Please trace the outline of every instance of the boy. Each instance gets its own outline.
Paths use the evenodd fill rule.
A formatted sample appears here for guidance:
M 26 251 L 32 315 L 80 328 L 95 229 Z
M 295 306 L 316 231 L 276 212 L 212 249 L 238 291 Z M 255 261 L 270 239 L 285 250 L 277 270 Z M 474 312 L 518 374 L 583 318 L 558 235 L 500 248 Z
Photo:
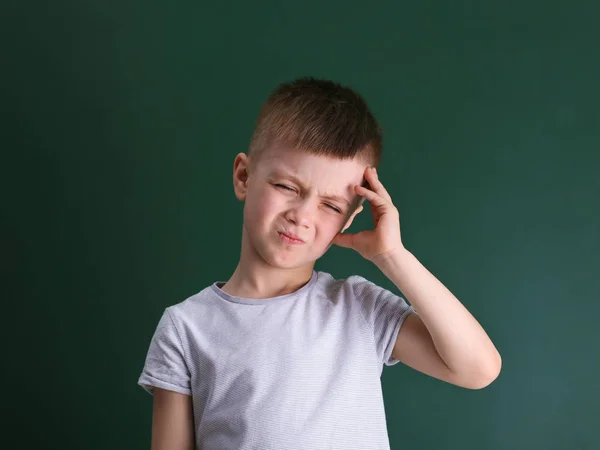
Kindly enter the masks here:
M 234 195 L 244 203 L 241 255 L 236 269 L 227 282 L 216 282 L 186 300 L 166 309 L 153 336 L 139 384 L 153 394 L 152 449 L 246 450 L 389 449 L 380 378 L 384 364 L 390 366 L 400 361 L 428 375 L 470 389 L 484 388 L 499 375 L 501 358 L 486 333 L 459 301 L 402 245 L 399 214 L 376 172 L 381 156 L 382 140 L 379 126 L 361 96 L 349 88 L 327 80 L 304 78 L 280 85 L 262 106 L 248 152 L 236 155 L 233 170 Z M 314 270 L 314 262 L 334 244 L 354 249 L 380 269 L 401 290 L 411 303 L 357 275 L 342 280 Z M 368 199 L 376 228 L 353 234 L 343 233 L 362 209 L 362 199 Z

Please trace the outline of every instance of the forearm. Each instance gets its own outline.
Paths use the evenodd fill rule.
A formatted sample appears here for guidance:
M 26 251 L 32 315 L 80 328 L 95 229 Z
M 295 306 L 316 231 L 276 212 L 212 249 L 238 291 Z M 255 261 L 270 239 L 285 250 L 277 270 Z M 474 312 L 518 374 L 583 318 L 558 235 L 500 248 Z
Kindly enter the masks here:
M 458 374 L 482 371 L 486 374 L 496 374 L 500 369 L 500 355 L 482 327 L 456 297 L 407 250 L 403 249 L 391 255 L 373 261 L 379 268 L 402 292 L 415 309 L 427 328 L 438 353 L 450 370 Z

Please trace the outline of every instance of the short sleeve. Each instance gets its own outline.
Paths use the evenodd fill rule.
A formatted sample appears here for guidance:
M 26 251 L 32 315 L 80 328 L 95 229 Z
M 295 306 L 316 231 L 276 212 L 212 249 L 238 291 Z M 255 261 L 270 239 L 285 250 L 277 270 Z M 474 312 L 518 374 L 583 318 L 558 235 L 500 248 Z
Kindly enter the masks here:
M 398 360 L 391 355 L 400 329 L 407 316 L 411 313 L 416 313 L 413 307 L 408 304 L 404 298 L 359 276 L 351 277 L 354 292 L 360 305 L 368 327 L 372 331 L 378 358 L 382 364 L 389 366 L 397 364 Z
M 143 369 L 137 384 L 153 395 L 153 388 L 156 387 L 184 394 L 191 395 L 190 376 L 179 334 L 168 308 L 167 308 L 160 319 L 151 341 Z

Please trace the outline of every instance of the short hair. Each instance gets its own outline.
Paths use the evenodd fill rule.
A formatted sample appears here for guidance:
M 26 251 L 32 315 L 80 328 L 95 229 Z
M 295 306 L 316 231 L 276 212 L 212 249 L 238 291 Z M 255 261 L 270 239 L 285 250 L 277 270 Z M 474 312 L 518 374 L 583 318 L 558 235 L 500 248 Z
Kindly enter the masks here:
M 260 109 L 251 140 L 248 153 L 252 159 L 258 160 L 261 152 L 274 146 L 300 149 L 309 153 L 343 159 L 363 158 L 369 165 L 378 166 L 381 158 L 383 134 L 380 126 L 361 95 L 351 88 L 329 80 L 310 77 L 303 77 L 290 82 L 282 83 L 274 89 Z

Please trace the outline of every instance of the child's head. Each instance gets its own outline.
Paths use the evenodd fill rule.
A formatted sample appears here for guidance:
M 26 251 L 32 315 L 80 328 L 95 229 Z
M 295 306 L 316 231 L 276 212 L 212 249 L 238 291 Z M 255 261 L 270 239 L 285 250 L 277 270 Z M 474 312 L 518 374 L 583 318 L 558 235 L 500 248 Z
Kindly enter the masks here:
M 379 164 L 382 146 L 382 133 L 376 120 L 361 96 L 351 89 L 330 81 L 311 78 L 302 78 L 289 83 L 283 83 L 274 90 L 261 108 L 251 140 L 248 153 L 254 161 L 259 161 L 261 153 L 270 148 L 286 148 L 299 149 L 307 153 L 326 156 L 336 159 L 351 159 L 359 157 L 375 167 Z
M 381 157 L 382 135 L 380 127 L 361 96 L 351 89 L 330 81 L 311 78 L 303 78 L 277 87 L 262 106 L 250 144 L 248 154 L 238 153 L 234 163 L 234 187 L 237 198 L 244 201 L 244 231 L 242 252 L 249 252 L 269 265 L 282 268 L 296 268 L 311 265 L 329 248 L 336 233 L 348 227 L 357 213 L 362 210 L 353 186 L 364 183 L 364 169 L 369 166 L 378 166 Z M 303 242 L 286 240 L 285 234 L 299 237 Z

